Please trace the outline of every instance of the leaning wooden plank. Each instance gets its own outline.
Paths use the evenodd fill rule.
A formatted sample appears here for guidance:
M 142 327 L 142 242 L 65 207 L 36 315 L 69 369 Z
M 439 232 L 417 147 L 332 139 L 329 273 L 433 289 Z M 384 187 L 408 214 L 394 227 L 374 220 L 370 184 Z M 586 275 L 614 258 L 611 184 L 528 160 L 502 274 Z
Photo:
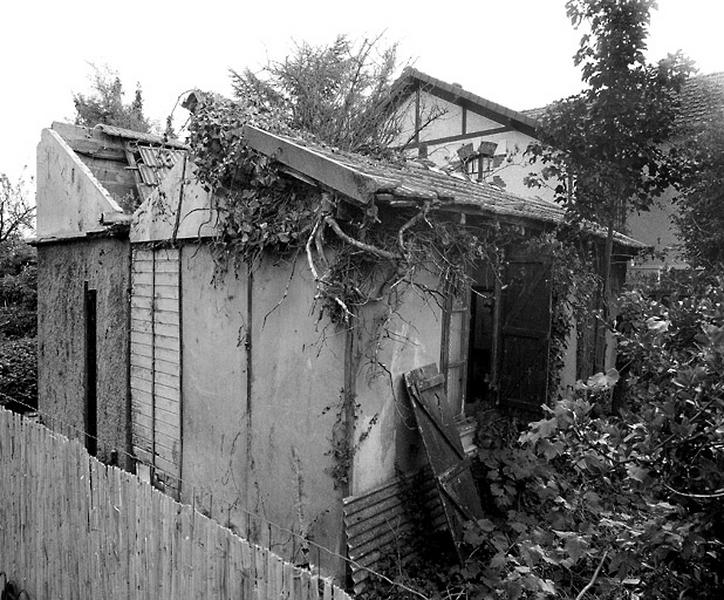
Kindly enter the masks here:
M 465 521 L 483 518 L 482 508 L 455 424 L 453 412 L 447 400 L 444 388 L 444 382 L 437 371 L 436 365 L 432 364 L 405 373 L 405 381 L 425 450 L 432 469 L 438 481 L 438 487 L 452 536 L 459 554 L 459 547 L 463 540 L 463 528 Z

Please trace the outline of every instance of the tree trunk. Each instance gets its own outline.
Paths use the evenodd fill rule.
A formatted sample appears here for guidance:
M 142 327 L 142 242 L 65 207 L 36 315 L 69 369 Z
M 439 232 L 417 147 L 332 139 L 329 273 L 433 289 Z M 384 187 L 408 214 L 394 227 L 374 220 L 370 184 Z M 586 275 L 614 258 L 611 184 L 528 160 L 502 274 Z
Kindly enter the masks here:
M 596 370 L 603 371 L 605 367 L 606 347 L 606 334 L 611 313 L 610 310 L 612 291 L 611 273 L 612 267 L 613 240 L 615 220 L 615 216 L 611 215 L 609 219 L 603 259 L 601 266 L 602 288 L 602 292 L 600 300 L 601 320 L 596 323 L 595 366 Z

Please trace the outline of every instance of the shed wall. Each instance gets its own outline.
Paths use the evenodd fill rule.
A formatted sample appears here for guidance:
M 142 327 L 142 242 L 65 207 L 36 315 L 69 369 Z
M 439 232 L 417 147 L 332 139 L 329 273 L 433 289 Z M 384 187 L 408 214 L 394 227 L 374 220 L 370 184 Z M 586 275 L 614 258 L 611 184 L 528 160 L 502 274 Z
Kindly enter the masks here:
M 378 305 L 367 307 L 361 316 L 362 332 L 357 343 L 356 399 L 359 407 L 356 428 L 356 439 L 358 446 L 354 459 L 354 471 L 351 493 L 356 495 L 388 482 L 403 472 L 410 472 L 423 465 L 425 459 L 414 416 L 411 412 L 403 379 L 403 373 L 430 363 L 439 365 L 442 325 L 442 311 L 434 300 L 409 289 L 400 300 L 399 307 L 387 326 L 390 334 L 382 337 L 376 355 L 379 366 L 370 361 L 373 351 L 376 327 L 386 316 L 386 307 Z M 431 279 L 422 283 L 434 290 L 438 283 Z M 364 434 L 365 440 L 359 441 Z
M 84 429 L 84 414 L 86 391 L 86 338 L 84 306 L 84 283 L 88 282 L 88 288 L 97 290 L 97 331 L 96 342 L 97 356 L 98 458 L 110 462 L 112 450 L 118 451 L 120 464 L 126 464 L 123 453 L 129 450 L 128 374 L 129 314 L 129 243 L 124 240 L 106 238 L 39 245 L 38 250 L 38 363 L 39 411 L 50 416 L 43 418 L 49 426 L 73 438 L 82 438 Z
M 252 429 L 254 435 L 251 458 L 254 495 L 250 500 L 257 510 L 265 514 L 279 515 L 296 530 L 307 528 L 312 540 L 343 555 L 342 499 L 344 482 L 333 478 L 331 472 L 336 465 L 332 446 L 332 431 L 337 426 L 344 382 L 345 329 L 329 323 L 326 318 L 320 319 L 313 309 L 315 285 L 305 259 L 299 258 L 291 276 L 291 264 L 266 262 L 253 274 L 251 337 L 252 357 Z M 320 557 L 324 566 L 342 576 L 341 564 L 328 557 Z
M 344 334 L 316 319 L 312 311 L 314 284 L 302 259 L 291 274 L 291 264 L 265 261 L 253 273 L 250 292 L 246 267 L 214 277 L 214 264 L 208 244 L 183 246 L 181 257 L 182 305 L 183 423 L 182 500 L 192 501 L 215 518 L 265 543 L 270 540 L 281 553 L 290 554 L 293 545 L 287 533 L 257 519 L 247 519 L 247 511 L 295 532 L 307 532 L 316 543 L 339 553 L 342 549 L 341 489 L 336 489 L 332 475 L 331 438 L 344 381 Z M 329 573 L 342 574 L 341 565 L 328 556 L 319 557 Z
M 245 274 L 228 273 L 214 281 L 214 265 L 208 245 L 181 247 L 183 384 L 182 389 L 182 501 L 192 502 L 223 523 L 229 522 L 239 529 L 246 529 L 242 509 L 246 509 L 247 473 L 247 406 L 246 351 L 244 345 L 247 295 Z

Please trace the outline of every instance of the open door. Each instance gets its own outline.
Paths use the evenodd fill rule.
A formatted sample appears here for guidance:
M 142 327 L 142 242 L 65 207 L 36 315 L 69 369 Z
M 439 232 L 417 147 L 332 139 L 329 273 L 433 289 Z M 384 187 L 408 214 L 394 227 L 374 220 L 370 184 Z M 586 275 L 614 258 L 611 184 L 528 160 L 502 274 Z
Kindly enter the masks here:
M 550 281 L 551 261 L 544 257 L 514 256 L 509 259 L 501 297 L 499 343 L 498 402 L 503 406 L 537 412 L 547 399 L 548 364 L 551 318 L 551 286 Z

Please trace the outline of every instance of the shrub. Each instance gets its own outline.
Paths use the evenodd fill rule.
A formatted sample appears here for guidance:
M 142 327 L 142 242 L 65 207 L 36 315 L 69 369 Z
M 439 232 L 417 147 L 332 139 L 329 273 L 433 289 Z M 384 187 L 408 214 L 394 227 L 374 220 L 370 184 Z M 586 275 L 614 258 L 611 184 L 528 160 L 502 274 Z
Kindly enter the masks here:
M 19 412 L 27 412 L 30 407 L 37 408 L 37 379 L 36 342 L 35 338 L 21 338 L 17 339 L 0 341 L 0 404 L 12 410 Z

